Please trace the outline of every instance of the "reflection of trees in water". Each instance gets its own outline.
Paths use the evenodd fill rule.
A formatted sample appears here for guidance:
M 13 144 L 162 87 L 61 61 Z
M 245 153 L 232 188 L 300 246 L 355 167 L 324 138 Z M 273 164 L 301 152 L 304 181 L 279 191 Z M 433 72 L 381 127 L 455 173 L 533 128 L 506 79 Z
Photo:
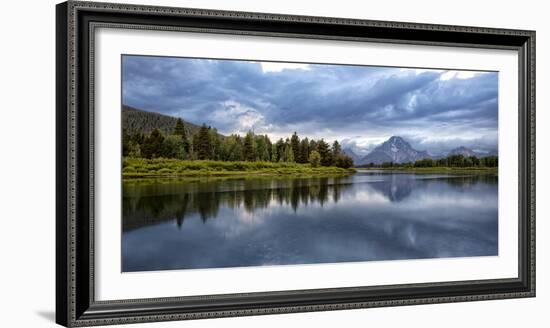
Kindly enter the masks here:
M 217 217 L 221 205 L 231 208 L 244 208 L 249 214 L 257 210 L 268 208 L 272 202 L 282 205 L 289 206 L 295 211 L 301 206 L 306 207 L 310 204 L 316 203 L 322 206 L 330 201 L 337 203 L 341 198 L 342 192 L 352 187 L 352 180 L 345 178 L 316 178 L 314 179 L 292 179 L 281 181 L 249 181 L 233 184 L 201 183 L 194 186 L 187 185 L 183 190 L 152 190 L 145 188 L 133 188 L 130 193 L 125 191 L 122 204 L 123 208 L 123 230 L 126 231 L 145 226 L 175 219 L 180 227 L 187 216 L 197 213 L 203 221 Z M 402 201 L 410 195 L 414 189 L 427 187 L 432 184 L 439 184 L 443 182 L 457 190 L 463 190 L 467 193 L 475 184 L 498 185 L 498 177 L 493 175 L 448 176 L 432 177 L 413 176 L 408 174 L 384 174 L 382 181 L 367 182 L 370 186 L 393 202 Z
M 300 207 L 315 203 L 323 205 L 331 200 L 336 203 L 341 197 L 341 193 L 352 185 L 348 180 L 341 181 L 337 178 L 318 178 L 313 181 L 306 179 L 294 179 L 284 183 L 279 183 L 271 188 L 266 188 L 222 191 L 206 190 L 194 192 L 186 192 L 154 196 L 148 195 L 142 195 L 136 190 L 132 190 L 132 197 L 123 197 L 123 231 L 126 231 L 153 224 L 176 219 L 178 226 L 182 225 L 186 217 L 193 214 L 198 214 L 203 221 L 217 217 L 221 205 L 231 208 L 244 208 L 247 212 L 252 213 L 258 209 L 268 208 L 271 202 L 289 206 L 295 211 Z
M 451 178 L 447 178 L 448 183 L 454 186 L 461 187 L 464 189 L 468 189 L 473 186 L 481 183 L 489 185 L 498 185 L 498 176 L 490 174 L 479 174 L 481 175 L 461 176 L 456 176 Z

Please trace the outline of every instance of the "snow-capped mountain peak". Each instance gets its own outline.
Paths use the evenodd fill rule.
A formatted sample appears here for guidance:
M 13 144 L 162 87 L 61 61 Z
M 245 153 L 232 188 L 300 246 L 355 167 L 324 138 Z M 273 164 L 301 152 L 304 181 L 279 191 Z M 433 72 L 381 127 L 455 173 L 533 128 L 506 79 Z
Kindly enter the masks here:
M 370 164 L 368 163 L 380 164 L 386 162 L 402 163 L 409 162 L 413 162 L 421 159 L 431 157 L 426 151 L 420 151 L 416 150 L 406 141 L 401 137 L 397 136 L 393 136 L 377 147 L 360 161 L 360 164 Z

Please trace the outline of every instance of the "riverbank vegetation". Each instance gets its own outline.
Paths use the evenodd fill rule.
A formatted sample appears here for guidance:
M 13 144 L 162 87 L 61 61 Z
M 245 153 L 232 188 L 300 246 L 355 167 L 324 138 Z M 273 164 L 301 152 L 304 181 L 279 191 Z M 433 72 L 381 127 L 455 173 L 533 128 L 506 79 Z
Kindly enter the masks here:
M 288 163 L 286 162 L 276 163 L 261 161 L 254 162 L 238 161 L 185 160 L 157 158 L 153 159 L 133 158 L 127 158 L 123 159 L 123 178 L 167 177 L 217 176 L 256 175 L 343 175 L 350 174 L 355 172 L 355 168 L 343 168 L 332 166 L 328 167 L 320 166 L 315 167 L 310 164 Z
M 401 172 L 422 173 L 463 174 L 470 174 L 474 173 L 485 174 L 498 174 L 498 167 L 389 167 L 381 168 L 383 167 L 376 168 L 364 167 L 362 168 L 358 168 L 358 170 L 375 171 L 387 171 L 388 173 L 393 172 Z
M 426 158 L 414 162 L 400 163 L 386 162 L 378 165 L 373 163 L 359 166 L 360 168 L 379 169 L 402 170 L 428 171 L 442 171 L 440 170 L 451 171 L 478 170 L 498 170 L 498 156 L 477 157 L 475 156 L 466 157 L 460 154 L 437 159 Z

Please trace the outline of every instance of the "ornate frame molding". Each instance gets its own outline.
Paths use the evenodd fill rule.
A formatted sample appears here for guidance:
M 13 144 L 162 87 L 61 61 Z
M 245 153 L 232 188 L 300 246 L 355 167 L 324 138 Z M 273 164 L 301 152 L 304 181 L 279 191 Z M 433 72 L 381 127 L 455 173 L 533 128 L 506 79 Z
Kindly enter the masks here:
M 56 322 L 65 326 L 83 326 L 284 313 L 469 301 L 526 297 L 535 297 L 535 32 L 532 31 L 335 18 L 132 5 L 81 1 L 69 1 L 57 5 L 56 105 L 57 109 L 57 193 Z M 94 174 L 93 170 L 94 144 L 93 140 L 94 108 L 93 90 L 94 86 L 94 34 L 97 27 L 257 35 L 272 37 L 288 37 L 435 45 L 442 46 L 511 49 L 517 51 L 520 59 L 519 110 L 520 193 L 519 198 L 520 251 L 519 258 L 520 276 L 516 279 L 508 279 L 326 289 L 166 298 L 99 301 L 94 300 Z

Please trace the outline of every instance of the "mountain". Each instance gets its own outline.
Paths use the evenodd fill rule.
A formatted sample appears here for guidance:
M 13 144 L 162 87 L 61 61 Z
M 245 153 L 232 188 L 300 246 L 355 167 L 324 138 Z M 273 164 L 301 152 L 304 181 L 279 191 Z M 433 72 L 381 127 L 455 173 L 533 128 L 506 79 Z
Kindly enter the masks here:
M 157 113 L 150 112 L 124 105 L 122 107 L 122 128 L 126 130 L 130 134 L 137 132 L 148 134 L 153 130 L 157 128 L 166 134 L 171 134 L 177 122 L 177 118 Z M 186 131 L 189 136 L 193 135 L 198 132 L 200 126 L 184 121 L 183 121 Z
M 478 155 L 472 150 L 468 148 L 462 146 L 451 150 L 448 154 L 448 156 L 457 155 L 461 155 L 465 157 L 469 157 L 476 156 Z
M 351 148 L 344 148 L 342 151 L 348 156 L 352 158 L 354 163 L 356 164 L 360 162 L 361 158 L 361 157 L 354 152 Z
M 465 157 L 470 157 L 475 156 L 479 158 L 483 157 L 492 156 L 496 156 L 498 155 L 498 151 L 494 150 L 492 150 L 488 152 L 478 152 L 468 148 L 461 146 L 450 151 L 447 156 L 456 155 L 462 155 Z
M 361 159 L 357 164 L 367 164 L 372 163 L 377 164 L 381 164 L 385 162 L 401 163 L 412 162 L 426 158 L 431 158 L 427 151 L 420 151 L 416 150 L 407 142 L 402 138 L 398 136 L 393 136 L 377 147 L 371 152 Z

